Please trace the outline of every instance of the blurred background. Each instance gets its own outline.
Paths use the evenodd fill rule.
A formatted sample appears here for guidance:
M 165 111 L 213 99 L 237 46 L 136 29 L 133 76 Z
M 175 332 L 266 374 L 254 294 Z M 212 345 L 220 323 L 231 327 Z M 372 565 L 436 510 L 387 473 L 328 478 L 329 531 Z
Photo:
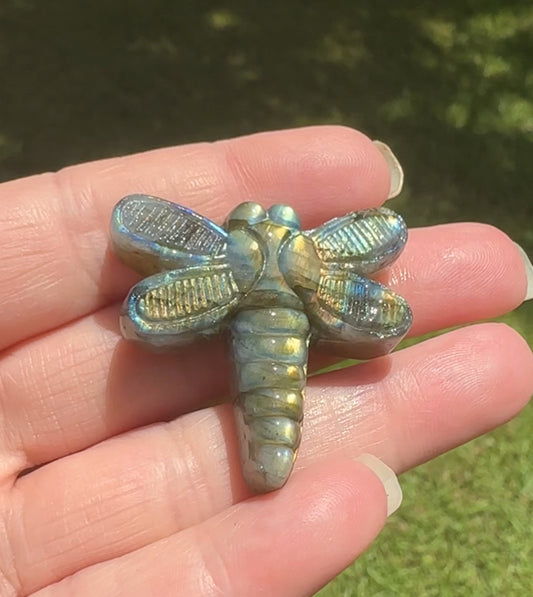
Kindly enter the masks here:
M 355 127 L 390 144 L 406 170 L 406 188 L 395 206 L 412 226 L 463 220 L 476 220 L 500 226 L 533 256 L 533 6 L 529 0 L 461 0 L 392 3 L 379 0 L 282 1 L 130 0 L 46 0 L 0 0 L 0 181 L 58 168 L 69 164 L 175 144 L 229 137 L 256 131 L 334 122 Z M 319 594 L 324 597 L 454 596 L 529 596 L 533 582 L 533 541 L 530 522 L 533 509 L 533 413 L 530 407 L 513 423 L 401 477 L 406 500 L 373 547 L 359 561 Z M 533 343 L 533 304 L 526 304 L 505 319 Z

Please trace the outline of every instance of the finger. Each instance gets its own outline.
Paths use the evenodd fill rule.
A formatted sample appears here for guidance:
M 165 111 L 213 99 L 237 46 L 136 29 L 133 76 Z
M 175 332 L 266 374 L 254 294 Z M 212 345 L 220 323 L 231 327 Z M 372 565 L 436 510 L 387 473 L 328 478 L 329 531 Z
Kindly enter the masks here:
M 260 134 L 212 144 L 198 144 L 159 150 L 127 157 L 100 161 L 69 168 L 58 173 L 32 177 L 0 185 L 0 203 L 10 205 L 0 216 L 0 237 L 2 245 L 2 260 L 0 264 L 0 347 L 4 347 L 79 317 L 123 296 L 134 277 L 108 253 L 108 231 L 112 206 L 125 194 L 146 192 L 182 203 L 215 220 L 221 220 L 235 203 L 253 198 L 267 203 L 288 202 L 301 214 L 306 224 L 317 223 L 333 215 L 384 202 L 389 191 L 389 173 L 386 161 L 376 147 L 362 134 L 347 128 L 327 126 Z
M 1 439 L 5 453 L 19 455 L 11 463 L 13 473 L 82 449 L 113 435 L 135 427 L 174 417 L 220 400 L 229 394 L 228 376 L 230 361 L 224 343 L 202 343 L 165 355 L 151 353 L 119 340 L 117 308 L 109 308 L 40 338 L 28 345 L 21 345 L 0 361 L 0 378 L 4 380 L 2 406 L 6 430 Z M 524 297 L 525 272 L 519 254 L 510 239 L 494 227 L 472 224 L 455 224 L 433 228 L 413 230 L 405 253 L 387 274 L 393 287 L 407 298 L 414 312 L 414 332 L 420 334 L 468 321 L 497 316 L 515 307 Z M 209 375 L 205 375 L 205 363 L 209 363 Z
M 413 311 L 413 323 L 409 335 L 414 336 L 465 323 L 499 316 L 519 306 L 526 299 L 527 277 L 523 261 L 515 245 L 507 235 L 493 226 L 474 223 L 459 223 L 417 229 L 410 231 L 410 239 L 398 260 L 387 270 L 380 275 L 379 279 L 407 299 Z
M 187 595 L 218 596 L 283 595 L 287 597 L 313 594 L 356 558 L 376 536 L 384 524 L 387 508 L 384 488 L 376 475 L 361 463 L 342 459 L 316 465 L 295 476 L 284 490 L 273 495 L 251 499 L 236 505 L 199 525 L 116 559 L 93 566 L 37 593 L 33 597 L 58 597 L 70 595 L 115 595 L 119 586 L 120 593 L 126 595 Z M 23 589 L 30 590 L 36 585 L 26 584 Z
M 157 425 L 121 435 L 80 453 L 58 460 L 19 479 L 15 487 L 20 500 L 12 506 L 12 520 L 17 522 L 10 530 L 17 563 L 30 574 L 25 583 L 44 585 L 104 559 L 114 558 L 209 518 L 248 495 L 241 476 L 232 410 L 229 404 L 189 414 L 171 423 Z M 296 467 L 302 469 L 333 454 L 354 457 L 363 452 L 371 452 L 400 472 L 485 432 L 514 416 L 525 405 L 533 390 L 533 355 L 521 337 L 503 324 L 481 324 L 449 333 L 383 358 L 324 376 L 311 378 L 307 395 L 304 433 Z

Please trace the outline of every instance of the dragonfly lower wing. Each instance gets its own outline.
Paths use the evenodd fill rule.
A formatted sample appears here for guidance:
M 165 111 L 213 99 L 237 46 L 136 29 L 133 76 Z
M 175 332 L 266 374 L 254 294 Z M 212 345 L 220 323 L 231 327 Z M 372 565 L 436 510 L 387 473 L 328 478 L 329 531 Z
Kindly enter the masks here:
M 124 304 L 121 319 L 122 334 L 127 338 L 146 343 L 157 348 L 165 348 L 187 344 L 201 337 L 209 336 L 218 332 L 225 319 L 233 310 L 240 299 L 241 294 L 228 265 L 197 266 L 156 274 L 141 281 L 131 290 Z
M 390 352 L 406 334 L 412 322 L 412 314 L 407 302 L 393 291 L 378 283 L 345 270 L 322 272 L 316 291 L 303 297 L 308 315 L 313 327 L 313 339 L 316 345 L 343 356 L 361 359 L 373 358 Z

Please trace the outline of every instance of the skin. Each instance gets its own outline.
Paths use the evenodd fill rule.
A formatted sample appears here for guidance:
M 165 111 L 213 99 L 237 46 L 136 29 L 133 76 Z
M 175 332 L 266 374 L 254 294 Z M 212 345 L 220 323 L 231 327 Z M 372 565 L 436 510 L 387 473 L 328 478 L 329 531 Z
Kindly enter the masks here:
M 122 340 L 118 330 L 118 305 L 137 278 L 109 253 L 108 220 L 115 201 L 131 192 L 144 192 L 176 200 L 219 222 L 237 204 L 252 197 L 265 203 L 290 202 L 308 229 L 336 215 L 384 203 L 389 187 L 389 171 L 380 153 L 363 134 L 341 127 L 317 127 L 255 135 L 224 142 L 171 148 L 87 164 L 0 185 L 0 343 L 0 594 L 37 596 L 266 595 L 310 595 L 356 558 L 378 534 L 386 518 L 385 492 L 374 474 L 354 458 L 367 451 L 379 457 L 399 473 L 504 423 L 523 408 L 533 392 L 533 355 L 524 340 L 506 325 L 482 323 L 460 329 L 361 366 L 309 379 L 305 430 L 295 472 L 284 489 L 266 496 L 250 497 L 241 477 L 231 405 L 218 403 L 229 393 L 228 358 L 223 344 L 212 342 L 164 355 L 150 354 Z M 506 234 L 481 224 L 457 224 L 413 230 L 404 253 L 382 279 L 410 302 L 414 313 L 413 335 L 503 314 L 520 304 L 526 293 L 526 275 L 518 253 Z

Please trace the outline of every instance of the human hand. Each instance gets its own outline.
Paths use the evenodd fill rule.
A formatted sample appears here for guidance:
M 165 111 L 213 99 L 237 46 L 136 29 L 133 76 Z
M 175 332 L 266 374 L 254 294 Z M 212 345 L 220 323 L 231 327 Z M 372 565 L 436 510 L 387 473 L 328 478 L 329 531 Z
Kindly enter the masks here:
M 390 176 L 385 159 L 363 135 L 340 127 L 316 127 L 247 137 L 214 144 L 198 144 L 96 162 L 0 185 L 0 340 L 1 476 L 0 595 L 66 596 L 265 595 L 310 595 L 357 557 L 381 530 L 388 510 L 383 483 L 357 456 L 371 452 L 399 473 L 507 421 L 523 407 L 533 391 L 533 355 L 523 339 L 506 325 L 484 323 L 450 332 L 384 358 L 309 379 L 303 440 L 293 475 L 282 491 L 251 498 L 241 479 L 231 405 L 218 403 L 228 395 L 228 357 L 221 342 L 196 345 L 172 354 L 152 354 L 122 340 L 118 328 L 119 305 L 136 277 L 109 252 L 108 224 L 113 205 L 124 195 L 144 192 L 172 199 L 220 222 L 235 204 L 248 199 L 292 204 L 307 229 L 339 214 L 383 203 L 389 193 Z M 455 224 L 412 230 L 405 252 L 381 279 L 409 301 L 415 315 L 411 336 L 496 316 L 518 306 L 526 295 L 526 273 L 518 251 L 505 235 L 492 227 L 476 224 Z

